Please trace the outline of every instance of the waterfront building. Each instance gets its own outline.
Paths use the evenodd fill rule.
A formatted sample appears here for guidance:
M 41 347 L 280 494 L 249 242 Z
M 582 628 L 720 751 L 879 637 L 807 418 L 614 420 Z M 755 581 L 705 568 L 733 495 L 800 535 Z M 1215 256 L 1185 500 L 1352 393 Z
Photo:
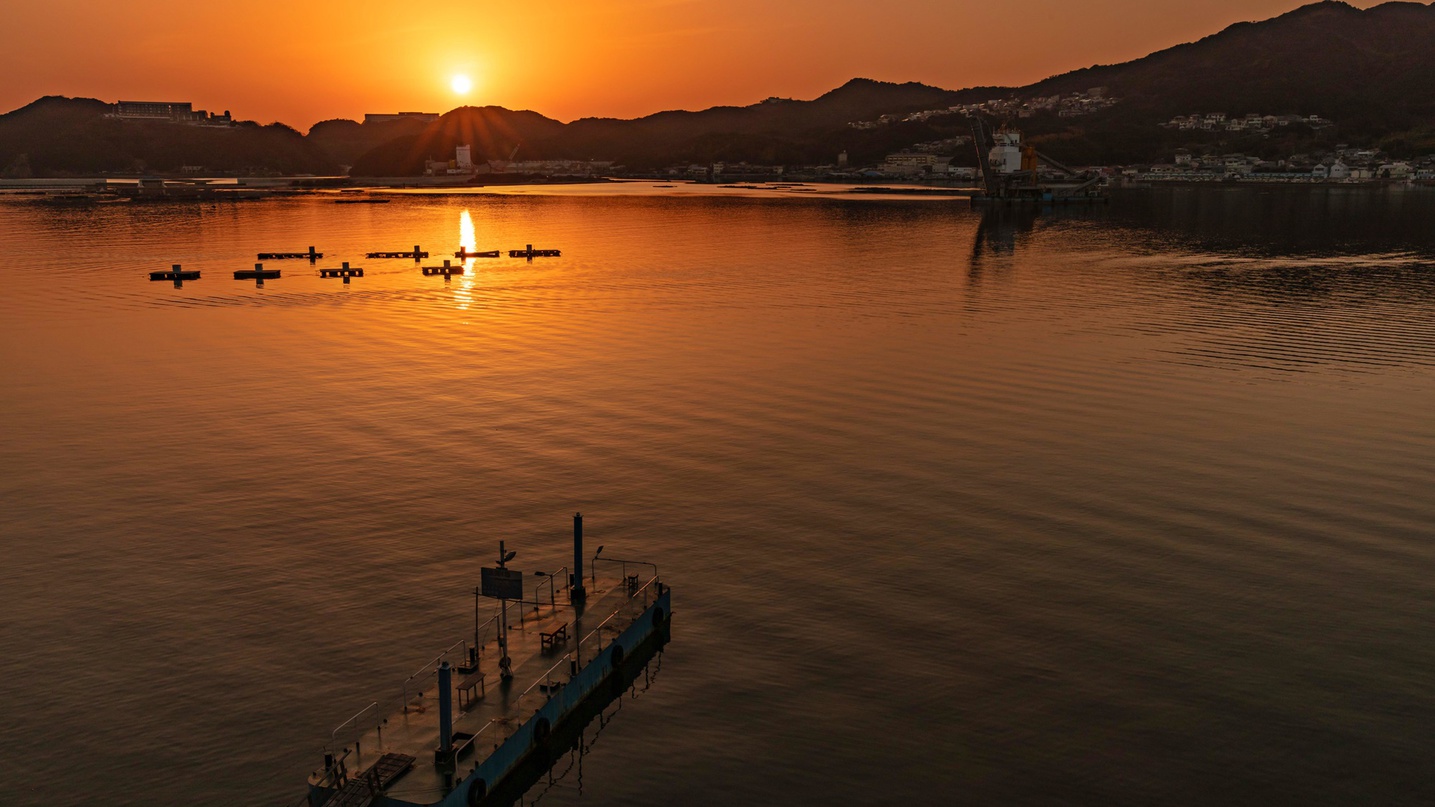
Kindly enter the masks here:
M 139 120 L 160 121 L 193 125 L 208 125 L 227 126 L 232 123 L 232 118 L 228 110 L 221 114 L 193 109 L 191 102 L 121 101 L 111 105 L 105 117 L 127 120 Z
M 914 176 L 931 170 L 938 162 L 936 155 L 928 153 L 901 152 L 887 155 L 881 168 L 884 174 L 903 176 Z

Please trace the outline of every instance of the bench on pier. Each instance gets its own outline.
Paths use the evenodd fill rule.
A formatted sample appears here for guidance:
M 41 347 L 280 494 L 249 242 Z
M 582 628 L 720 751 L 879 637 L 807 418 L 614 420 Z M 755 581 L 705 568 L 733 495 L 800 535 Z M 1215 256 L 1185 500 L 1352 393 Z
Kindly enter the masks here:
M 486 687 L 484 675 L 479 671 L 460 680 L 456 687 L 460 709 L 470 706 L 477 700 L 486 696 Z
M 541 652 L 555 649 L 559 643 L 566 643 L 568 639 L 568 626 L 565 622 L 565 624 L 550 632 L 540 632 L 540 648 Z

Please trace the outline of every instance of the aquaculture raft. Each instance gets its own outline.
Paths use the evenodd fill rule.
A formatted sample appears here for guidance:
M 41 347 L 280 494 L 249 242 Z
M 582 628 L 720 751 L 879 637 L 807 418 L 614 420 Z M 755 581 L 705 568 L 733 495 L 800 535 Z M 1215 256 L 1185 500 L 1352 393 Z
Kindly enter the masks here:
M 180 264 L 174 264 L 170 270 L 153 271 L 149 273 L 149 280 L 154 281 L 173 281 L 176 287 L 180 287 L 183 281 L 200 279 L 200 270 L 184 270 Z
M 366 258 L 375 259 L 381 259 L 404 258 L 416 260 L 416 261 L 431 256 L 429 252 L 421 250 L 419 245 L 415 245 L 412 251 L 383 251 L 366 253 Z
M 315 251 L 315 247 L 310 246 L 307 252 L 277 252 L 257 253 L 257 259 L 261 261 L 266 260 L 307 259 L 312 262 L 324 256 L 324 253 Z

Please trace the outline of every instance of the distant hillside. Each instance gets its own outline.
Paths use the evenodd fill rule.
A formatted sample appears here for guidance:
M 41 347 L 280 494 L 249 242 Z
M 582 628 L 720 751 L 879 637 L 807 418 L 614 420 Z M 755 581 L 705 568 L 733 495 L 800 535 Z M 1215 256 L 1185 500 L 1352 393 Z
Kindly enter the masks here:
M 329 173 L 336 166 L 298 132 L 279 123 L 263 126 L 247 121 L 225 128 L 197 127 L 162 122 L 126 121 L 103 117 L 109 106 L 97 100 L 47 97 L 0 116 L 0 174 L 7 176 L 54 176 L 111 173 L 180 172 L 184 166 L 203 166 L 207 172 L 258 174 Z
M 419 134 L 406 136 L 380 146 L 358 158 L 351 173 L 367 177 L 421 174 L 425 159 L 449 159 L 456 145 L 472 144 L 474 160 L 506 159 L 517 145 L 521 159 L 609 159 L 631 167 L 656 167 L 678 162 L 706 162 L 722 160 L 780 163 L 833 162 L 841 149 L 879 155 L 912 142 L 908 137 L 936 139 L 938 130 L 928 126 L 917 132 L 885 132 L 860 134 L 846 126 L 849 121 L 874 119 L 882 115 L 947 105 L 957 94 L 921 84 L 896 84 L 857 79 L 812 101 L 773 100 L 745 107 L 718 107 L 700 111 L 667 111 L 634 120 L 585 118 L 566 125 L 531 112 L 515 112 L 499 107 L 461 108 L 447 114 Z
M 539 157 L 535 144 L 555 137 L 565 125 L 531 111 L 512 111 L 499 107 L 461 107 L 443 115 L 417 132 L 389 141 L 361 155 L 353 164 L 351 174 L 357 176 L 405 176 L 422 174 L 427 159 L 452 160 L 457 145 L 470 145 L 475 162 L 508 158 L 518 146 L 527 158 Z
M 423 121 L 411 119 L 361 123 L 344 118 L 319 122 L 311 127 L 306 138 L 331 163 L 343 166 L 350 166 L 363 154 L 385 143 L 401 137 L 416 135 L 423 131 L 427 124 Z
M 572 123 L 548 146 L 568 157 L 585 158 L 597 155 L 629 164 L 661 165 L 684 160 L 725 159 L 713 156 L 724 148 L 736 149 L 726 159 L 748 159 L 752 162 L 831 162 L 847 144 L 843 142 L 847 122 L 876 119 L 882 115 L 947 106 L 954 102 L 955 92 L 916 83 L 896 84 L 865 79 L 856 79 L 811 101 L 773 100 L 745 107 L 718 107 L 696 112 L 668 111 L 630 121 L 598 118 L 582 119 Z
M 1322 114 L 1331 118 L 1366 117 L 1389 126 L 1431 119 L 1435 108 L 1435 6 L 1396 1 L 1364 10 L 1329 0 L 1308 5 L 1267 21 L 1235 24 L 1216 34 L 1126 63 L 1073 71 L 1024 88 L 1022 93 L 1051 94 L 1107 85 L 1112 94 L 1125 99 L 1128 106 L 1159 118 L 1194 111 L 1224 111 L 1231 114 L 1273 110 Z
M 1069 93 L 1103 85 L 1122 103 L 1091 116 L 1045 129 L 1056 136 L 1049 149 L 1082 162 L 1120 162 L 1145 159 L 1164 153 L 1184 135 L 1164 133 L 1153 125 L 1177 115 L 1199 113 L 1321 114 L 1338 124 L 1322 138 L 1384 145 L 1407 154 L 1435 152 L 1435 5 L 1394 2 L 1362 10 L 1341 2 L 1313 3 L 1270 20 L 1232 25 L 1219 33 L 1130 62 L 1075 70 L 1011 92 L 1024 97 Z

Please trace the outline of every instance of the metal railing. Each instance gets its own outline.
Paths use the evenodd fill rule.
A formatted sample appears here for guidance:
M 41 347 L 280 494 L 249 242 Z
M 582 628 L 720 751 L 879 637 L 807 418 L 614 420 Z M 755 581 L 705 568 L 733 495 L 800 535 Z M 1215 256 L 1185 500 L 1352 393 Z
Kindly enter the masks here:
M 345 726 L 351 724 L 356 724 L 356 722 L 364 713 L 377 708 L 378 702 L 374 701 L 352 717 L 337 726 L 331 733 L 331 741 L 335 740 L 339 731 Z
M 647 580 L 596 626 L 578 641 L 577 645 L 559 661 L 540 674 L 514 701 L 514 710 L 521 718 L 535 711 L 552 698 L 554 690 L 553 674 L 562 667 L 570 667 L 575 674 L 583 668 L 583 658 L 596 659 L 612 642 L 604 642 L 603 632 L 616 619 L 631 612 L 642 613 L 656 600 L 658 578 L 656 574 Z M 541 695 L 541 703 L 535 704 Z
M 627 570 L 629 565 L 644 566 L 651 568 L 653 573 L 651 580 L 657 580 L 659 576 L 658 568 L 656 564 L 646 561 L 640 561 L 628 560 L 598 556 L 595 555 L 591 562 L 592 574 L 591 578 L 596 584 L 596 567 L 599 562 L 614 564 L 620 564 L 622 568 L 622 577 L 626 580 L 629 576 Z
M 509 735 L 502 730 L 506 725 L 516 732 L 539 707 L 553 697 L 551 692 L 538 689 L 540 684 L 552 684 L 554 674 L 562 667 L 581 669 L 583 658 L 594 659 L 612 643 L 603 641 L 603 631 L 625 612 L 646 610 L 661 593 L 655 584 L 659 582 L 656 565 L 648 562 L 606 558 L 595 558 L 621 567 L 625 584 L 629 579 L 628 566 L 647 566 L 654 574 L 638 586 L 595 627 L 579 640 L 574 648 L 532 682 L 512 703 L 512 709 L 506 716 L 490 719 L 452 750 L 455 760 L 475 747 L 480 738 L 500 743 Z M 332 761 L 332 767 L 315 772 L 324 774 L 320 781 L 340 786 L 351 751 L 357 757 L 355 775 L 362 767 L 361 742 L 370 729 L 375 732 L 378 745 L 374 752 L 381 752 L 383 728 L 392 713 L 409 713 L 411 695 L 423 692 L 437 675 L 438 666 L 461 648 L 464 662 L 469 660 L 470 639 L 464 638 L 445 649 L 403 681 L 398 698 L 373 702 L 335 727 L 323 749 L 325 758 Z M 570 588 L 569 567 L 565 566 L 547 575 L 550 591 L 549 604 L 555 614 L 561 608 L 556 599 L 557 591 Z M 475 631 L 473 660 L 477 663 L 482 647 L 495 636 L 500 614 L 495 614 Z M 536 586 L 534 600 L 509 601 L 519 605 L 520 625 L 526 605 L 532 604 L 537 611 L 542 604 Z M 453 724 L 456 729 L 472 722 L 476 714 L 457 714 Z M 564 574 L 556 588 L 553 582 L 560 573 Z M 482 761 L 475 757 L 474 766 Z
M 435 676 L 439 666 L 456 648 L 463 647 L 464 651 L 463 656 L 466 662 L 468 655 L 468 640 L 464 639 L 452 645 L 443 651 L 431 661 L 406 679 L 402 685 L 403 699 L 403 713 L 408 714 L 408 697 L 409 685 L 417 679 Z M 422 692 L 424 687 L 420 684 L 418 691 Z

